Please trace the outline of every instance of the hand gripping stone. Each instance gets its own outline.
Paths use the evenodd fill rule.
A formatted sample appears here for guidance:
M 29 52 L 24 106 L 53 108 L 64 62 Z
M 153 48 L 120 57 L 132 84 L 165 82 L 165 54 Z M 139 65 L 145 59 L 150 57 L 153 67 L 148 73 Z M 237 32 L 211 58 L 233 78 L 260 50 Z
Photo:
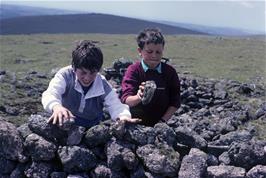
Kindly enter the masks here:
M 150 81 L 146 81 L 145 84 L 143 93 L 142 102 L 143 105 L 147 105 L 152 99 L 154 94 L 157 87 L 155 82 L 151 80 Z

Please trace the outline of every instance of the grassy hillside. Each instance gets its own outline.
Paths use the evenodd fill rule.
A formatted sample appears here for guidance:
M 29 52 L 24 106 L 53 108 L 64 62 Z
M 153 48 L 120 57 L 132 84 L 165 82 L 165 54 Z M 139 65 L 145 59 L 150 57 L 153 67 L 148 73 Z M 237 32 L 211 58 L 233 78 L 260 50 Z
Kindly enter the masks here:
M 165 34 L 206 34 L 204 33 L 195 31 L 179 27 L 172 26 L 153 22 L 137 19 L 105 14 L 97 14 L 93 13 L 91 14 L 83 14 L 53 15 L 31 16 L 13 18 L 0 20 L 1 27 L 0 34 L 4 35 L 17 34 L 31 34 L 46 33 L 50 34 L 67 33 L 92 33 L 115 34 L 136 34 L 141 29 L 148 27 L 158 27 L 163 30 Z
M 251 79 L 260 78 L 264 83 L 266 74 L 265 67 L 266 67 L 265 50 L 265 41 L 264 37 L 254 37 L 237 38 L 205 36 L 196 36 L 190 35 L 184 36 L 174 35 L 170 35 L 165 37 L 167 41 L 164 56 L 172 59 L 172 63 L 180 74 L 188 72 L 194 75 L 212 78 L 224 78 L 246 82 Z M 83 39 L 88 39 L 98 41 L 98 45 L 102 48 L 105 60 L 104 65 L 106 67 L 111 65 L 114 59 L 122 57 L 136 59 L 138 56 L 136 49 L 135 35 L 115 35 L 89 34 L 49 35 L 44 34 L 40 35 L 20 35 L 0 36 L 1 44 L 1 69 L 4 70 L 14 71 L 18 74 L 27 72 L 31 70 L 39 71 L 45 73 L 49 73 L 51 69 L 64 66 L 70 63 L 71 59 L 71 51 L 75 45 L 75 41 Z

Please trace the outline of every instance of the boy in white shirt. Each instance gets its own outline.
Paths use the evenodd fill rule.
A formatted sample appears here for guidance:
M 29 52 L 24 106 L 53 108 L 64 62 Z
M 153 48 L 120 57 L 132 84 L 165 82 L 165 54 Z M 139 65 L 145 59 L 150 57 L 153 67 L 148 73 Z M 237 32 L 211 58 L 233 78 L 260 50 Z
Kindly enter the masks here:
M 99 72 L 103 63 L 103 55 L 100 49 L 89 41 L 85 40 L 79 43 L 72 53 L 72 66 L 65 67 L 59 70 L 49 84 L 49 86 L 46 91 L 42 94 L 42 103 L 45 110 L 52 113 L 52 114 L 48 121 L 61 126 L 63 122 L 69 119 L 74 119 L 76 125 L 82 126 L 88 128 L 97 124 L 103 119 L 103 110 L 104 106 L 110 114 L 112 120 L 120 120 L 135 123 L 139 122 L 140 120 L 136 118 L 132 118 L 127 105 L 121 103 L 116 93 L 107 81 Z

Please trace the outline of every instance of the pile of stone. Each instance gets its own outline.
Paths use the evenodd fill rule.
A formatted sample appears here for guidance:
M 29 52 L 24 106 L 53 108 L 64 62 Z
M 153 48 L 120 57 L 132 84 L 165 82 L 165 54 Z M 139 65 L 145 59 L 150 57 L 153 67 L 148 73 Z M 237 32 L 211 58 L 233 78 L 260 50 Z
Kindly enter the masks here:
M 52 178 L 63 177 L 74 178 L 80 177 L 89 178 L 140 178 L 144 177 L 151 178 L 260 178 L 266 177 L 266 142 L 265 137 L 259 137 L 259 132 L 251 122 L 266 123 L 266 112 L 265 91 L 263 87 L 253 84 L 243 84 L 235 81 L 225 80 L 217 80 L 187 77 L 180 75 L 182 105 L 171 119 L 166 123 L 159 123 L 152 127 L 146 127 L 142 125 L 111 121 L 106 114 L 106 120 L 99 124 L 86 130 L 85 128 L 66 123 L 61 127 L 46 122 L 49 115 L 44 113 L 33 115 L 28 118 L 28 122 L 18 127 L 0 118 L 0 177 L 20 178 L 24 177 L 37 178 Z M 249 102 L 242 102 L 250 100 L 259 103 L 257 108 Z M 109 79 L 115 79 L 112 75 Z
M 100 178 L 104 177 L 123 178 L 129 177 L 134 178 L 145 177 L 152 178 L 156 177 L 203 178 L 213 177 L 230 178 L 252 178 L 265 177 L 266 173 L 266 142 L 252 139 L 253 135 L 248 131 L 232 131 L 220 136 L 210 143 L 200 134 L 188 127 L 180 126 L 173 126 L 185 120 L 183 117 L 174 117 L 167 123 L 159 123 L 152 127 L 147 127 L 140 125 L 117 122 L 107 120 L 87 130 L 85 128 L 76 126 L 66 123 L 61 127 L 47 123 L 47 118 L 40 115 L 32 115 L 27 123 L 17 128 L 12 124 L 0 119 L 0 168 L 1 177 L 9 177 L 13 178 L 28 177 L 34 178 L 39 177 L 50 177 L 54 178 L 59 177 L 87 177 Z M 201 133 L 206 133 L 203 129 Z
M 115 59 L 113 63 L 112 67 L 104 68 L 104 74 L 106 79 L 109 80 L 114 80 L 118 83 L 120 84 L 126 70 L 128 66 L 132 64 L 133 63 L 130 59 L 122 58 L 124 57 L 116 59 Z
M 131 59 L 126 59 L 128 58 L 120 57 L 122 58 L 115 59 L 111 67 L 104 68 L 104 75 L 107 80 L 113 80 L 119 84 L 121 84 L 122 79 L 126 71 L 128 66 L 134 63 L 133 62 Z M 170 59 L 166 58 L 162 58 L 162 62 L 166 63 L 170 61 Z

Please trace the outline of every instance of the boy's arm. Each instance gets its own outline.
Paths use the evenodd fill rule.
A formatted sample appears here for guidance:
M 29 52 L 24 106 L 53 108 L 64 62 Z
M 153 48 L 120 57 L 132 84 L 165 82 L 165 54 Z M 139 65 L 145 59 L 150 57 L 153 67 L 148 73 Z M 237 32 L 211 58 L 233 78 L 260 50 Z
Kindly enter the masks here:
M 164 115 L 163 115 L 161 119 L 166 122 L 173 116 L 177 109 L 176 107 L 170 106 L 169 106 L 167 110 Z
M 62 125 L 64 120 L 74 118 L 74 116 L 68 109 L 63 106 L 62 105 L 62 96 L 65 91 L 66 87 L 66 82 L 62 74 L 58 73 L 57 73 L 53 79 L 51 80 L 47 89 L 42 95 L 42 103 L 45 110 L 53 114 L 51 116 L 48 120 L 48 122 L 53 122 L 51 123 L 55 124 L 59 123 L 60 127 Z
M 56 105 L 61 105 L 62 103 L 62 94 L 65 92 L 66 84 L 64 77 L 59 73 L 58 72 L 50 82 L 48 87 L 46 91 L 43 92 L 42 97 L 42 104 L 45 110 L 51 113 L 53 112 L 53 107 Z
M 170 97 L 170 104 L 167 110 L 164 114 L 161 119 L 164 121 L 168 121 L 174 114 L 180 106 L 180 83 L 179 78 L 175 70 L 176 69 L 171 68 L 167 71 L 171 73 L 171 76 L 169 77 L 168 78 L 169 81 L 167 83 L 169 84 L 170 94 L 169 99 Z
M 131 107 L 135 106 L 141 102 L 141 98 L 143 95 L 143 85 L 140 85 L 140 80 L 138 77 L 138 71 L 134 67 L 130 66 L 128 67 L 122 82 L 122 92 L 121 101 Z
M 181 94 L 180 87 L 180 81 L 178 75 L 175 70 L 176 69 L 172 69 L 172 73 L 171 77 L 169 77 L 170 80 L 168 82 L 170 86 L 169 85 L 170 93 L 170 102 L 169 106 L 172 106 L 178 109 L 180 107 L 181 103 L 181 97 L 180 92 Z
M 109 111 L 112 120 L 117 120 L 117 119 L 129 122 L 136 123 L 141 121 L 140 119 L 136 118 L 131 118 L 131 113 L 130 113 L 128 105 L 121 103 L 121 102 L 118 97 L 117 93 L 113 90 L 105 97 L 104 102 L 104 104 L 108 111 Z
M 126 103 L 129 107 L 133 107 L 139 104 L 142 100 L 144 88 L 144 83 L 145 85 L 144 81 L 139 87 L 139 89 L 136 95 L 130 96 L 128 96 L 125 100 L 125 105 Z

